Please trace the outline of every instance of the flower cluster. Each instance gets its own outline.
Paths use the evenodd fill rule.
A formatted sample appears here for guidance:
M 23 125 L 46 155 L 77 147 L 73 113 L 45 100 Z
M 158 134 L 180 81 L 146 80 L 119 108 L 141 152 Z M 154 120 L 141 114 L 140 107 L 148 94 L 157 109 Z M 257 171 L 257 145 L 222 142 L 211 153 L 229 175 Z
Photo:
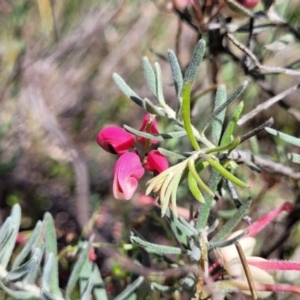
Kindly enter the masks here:
M 137 149 L 134 145 L 135 141 L 135 137 L 122 128 L 114 126 L 110 126 L 101 130 L 97 135 L 97 143 L 106 151 L 119 156 L 114 169 L 113 192 L 115 198 L 121 200 L 129 200 L 132 196 L 137 188 L 139 179 L 144 175 L 145 169 L 156 175 L 168 168 L 168 162 L 165 156 L 161 154 L 158 150 L 150 150 L 151 145 L 156 145 L 158 141 L 136 136 L 136 141 L 144 147 L 144 154 L 142 158 Z M 157 123 L 155 117 L 146 113 L 140 131 L 158 135 Z M 131 148 L 134 152 L 130 152 Z

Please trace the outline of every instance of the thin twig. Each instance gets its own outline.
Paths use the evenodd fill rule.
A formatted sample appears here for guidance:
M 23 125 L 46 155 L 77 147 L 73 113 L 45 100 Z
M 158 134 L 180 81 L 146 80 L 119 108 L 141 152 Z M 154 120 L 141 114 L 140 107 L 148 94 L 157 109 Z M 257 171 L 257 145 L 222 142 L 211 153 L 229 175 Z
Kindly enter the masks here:
M 300 71 L 293 70 L 280 67 L 266 66 L 261 64 L 253 52 L 244 45 L 237 40 L 232 34 L 228 33 L 227 35 L 231 42 L 242 51 L 251 58 L 254 64 L 258 70 L 260 74 L 284 74 L 292 76 L 300 76 Z
M 252 169 L 257 170 L 255 171 L 262 170 L 263 170 L 269 173 L 278 174 L 283 175 L 295 180 L 300 180 L 300 172 L 295 170 L 280 163 L 277 163 L 269 159 L 256 156 L 255 156 L 248 152 L 239 150 L 233 150 L 228 156 L 228 158 L 237 162 L 238 163 L 244 163 L 250 167 Z
M 291 94 L 295 91 L 300 87 L 300 84 L 297 84 L 275 96 L 266 101 L 259 105 L 254 109 L 250 112 L 242 117 L 237 123 L 240 126 L 245 123 L 258 114 L 264 110 L 268 109 L 270 107 L 284 98 Z
M 242 205 L 241 201 L 239 199 L 238 195 L 234 186 L 231 181 L 227 180 L 225 180 L 226 183 L 228 188 L 231 195 L 231 197 L 237 209 Z M 243 218 L 243 219 L 249 226 L 252 222 L 252 219 L 247 215 L 246 214 Z
M 258 299 L 257 294 L 251 272 L 250 271 L 249 266 L 246 259 L 244 252 L 239 242 L 236 242 L 235 245 L 236 248 L 238 253 L 244 270 L 249 286 L 249 287 L 251 294 L 253 300 L 257 300 Z
M 271 117 L 265 122 L 259 126 L 255 128 L 256 129 L 250 131 L 241 137 L 240 142 L 241 143 L 242 143 L 252 137 L 255 136 L 262 131 L 267 127 L 271 127 L 273 125 L 274 121 L 275 120 Z

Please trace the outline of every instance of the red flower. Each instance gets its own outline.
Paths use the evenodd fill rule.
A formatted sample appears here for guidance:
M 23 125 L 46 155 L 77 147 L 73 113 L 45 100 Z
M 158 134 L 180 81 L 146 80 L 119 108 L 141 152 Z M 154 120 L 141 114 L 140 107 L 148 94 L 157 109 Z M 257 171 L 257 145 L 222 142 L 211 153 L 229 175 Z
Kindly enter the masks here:
M 259 2 L 259 0 L 238 0 L 236 1 L 245 7 L 249 9 L 251 9 L 255 7 Z
M 122 154 L 126 152 L 133 146 L 134 142 L 134 136 L 127 132 L 122 128 L 114 126 L 110 126 L 103 129 L 97 134 L 97 138 L 96 138 L 98 145 L 108 152 L 115 154 Z
M 153 134 L 157 134 L 159 133 L 157 127 L 157 122 L 154 116 L 153 115 L 153 119 L 151 119 L 151 115 L 150 114 L 146 114 L 143 120 L 143 123 L 141 129 L 140 127 L 140 131 L 149 133 Z M 142 137 L 137 137 L 137 140 L 140 144 L 145 145 L 146 139 Z M 159 142 L 156 140 L 151 140 L 151 144 L 156 144 Z
M 120 156 L 116 163 L 114 170 L 113 193 L 115 198 L 121 200 L 129 200 L 132 196 L 137 188 L 138 184 L 137 180 L 141 178 L 144 173 L 144 169 L 142 166 L 139 156 L 135 153 L 127 152 Z
M 155 174 L 160 173 L 167 169 L 169 166 L 168 161 L 164 155 L 162 154 L 157 150 L 151 150 L 148 155 L 146 164 L 144 165 L 145 169 L 151 172 L 154 172 Z

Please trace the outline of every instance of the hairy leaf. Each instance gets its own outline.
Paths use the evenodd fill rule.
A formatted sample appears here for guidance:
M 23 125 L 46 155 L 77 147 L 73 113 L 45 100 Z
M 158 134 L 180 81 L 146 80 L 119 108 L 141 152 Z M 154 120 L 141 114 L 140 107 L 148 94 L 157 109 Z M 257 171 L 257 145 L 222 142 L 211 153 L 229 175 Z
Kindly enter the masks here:
M 156 82 L 155 74 L 151 65 L 149 61 L 148 57 L 143 57 L 142 62 L 144 74 L 145 78 L 150 89 L 154 96 L 157 97 L 157 93 Z
M 158 255 L 175 254 L 181 254 L 182 252 L 182 250 L 180 248 L 176 247 L 160 245 L 151 243 L 144 240 L 138 237 L 131 234 L 130 239 L 131 242 L 140 246 L 146 251 L 149 253 L 153 253 Z
M 12 208 L 10 218 L 11 218 L 9 222 L 11 227 L 9 230 L 8 240 L 7 238 L 5 245 L 2 245 L 2 249 L 0 249 L 0 265 L 4 268 L 6 268 L 9 262 L 14 248 L 18 233 L 21 220 L 21 209 L 19 204 L 15 204 Z
M 222 137 L 220 145 L 224 145 L 230 143 L 231 139 L 231 135 L 232 136 L 237 123 L 242 112 L 244 106 L 244 102 L 242 101 L 237 107 L 232 115 L 232 116 L 226 128 Z
M 120 76 L 116 73 L 113 74 L 113 79 L 121 91 L 129 98 L 138 105 L 143 107 L 143 100 L 128 86 L 121 76 Z
M 216 235 L 216 236 L 213 237 L 212 242 L 218 242 L 225 238 L 235 227 L 246 213 L 250 207 L 252 202 L 252 200 L 247 200 L 240 206 L 234 215 L 230 218 Z
M 199 66 L 203 59 L 205 51 L 206 45 L 205 41 L 200 39 L 196 46 L 190 63 L 186 72 L 184 79 L 184 83 L 185 85 L 189 81 L 191 86 L 192 84 L 195 79 L 198 72 L 198 70 Z
M 193 133 L 193 132 L 190 115 L 190 99 L 191 87 L 191 83 L 192 82 L 188 81 L 184 83 L 182 97 L 183 98 L 182 109 L 182 114 L 184 126 L 185 129 L 189 139 L 191 143 L 195 150 L 199 151 L 201 149 L 200 148 L 196 139 Z
M 168 55 L 172 73 L 173 78 L 176 92 L 176 94 L 180 102 L 181 102 L 181 95 L 183 84 L 183 78 L 181 70 L 179 63 L 175 54 L 172 50 L 168 50 Z
M 208 118 L 205 123 L 204 127 L 203 132 L 204 133 L 211 121 L 217 116 L 218 116 L 221 111 L 222 111 L 235 100 L 240 96 L 247 86 L 249 82 L 245 81 L 227 100 L 226 102 L 225 102 L 215 110 L 213 112 Z
M 134 293 L 137 288 L 139 288 L 144 281 L 144 276 L 139 276 L 135 281 L 128 285 L 127 286 L 123 291 L 122 293 L 117 296 L 114 300 L 125 300 L 129 299 L 130 296 Z
M 45 230 L 45 244 L 46 258 L 46 262 L 49 258 L 50 253 L 55 258 L 57 257 L 57 241 L 56 236 L 55 227 L 52 215 L 50 213 L 46 212 L 44 216 Z M 53 258 L 53 263 L 51 266 L 51 270 L 49 274 L 46 275 L 50 278 L 48 280 L 49 288 L 49 292 L 53 293 L 54 296 L 63 297 L 59 288 L 58 275 L 58 264 L 57 260 Z
M 275 136 L 276 136 L 286 142 L 290 144 L 292 144 L 296 146 L 300 147 L 300 138 L 297 138 L 295 137 L 281 132 L 269 127 L 266 127 L 265 130 L 269 133 Z
M 212 122 L 212 140 L 215 145 L 218 145 L 220 140 L 221 135 L 224 121 L 225 118 L 226 108 L 225 109 L 215 116 Z M 217 90 L 215 102 L 214 111 L 215 111 L 225 103 L 227 99 L 226 89 L 224 85 L 220 85 Z

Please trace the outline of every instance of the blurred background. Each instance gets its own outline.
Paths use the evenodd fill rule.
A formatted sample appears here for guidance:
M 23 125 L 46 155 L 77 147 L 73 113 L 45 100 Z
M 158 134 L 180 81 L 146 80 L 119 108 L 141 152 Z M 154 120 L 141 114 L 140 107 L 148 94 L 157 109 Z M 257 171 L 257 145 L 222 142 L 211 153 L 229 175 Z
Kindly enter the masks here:
M 20 203 L 23 209 L 22 230 L 30 230 L 46 211 L 50 211 L 54 216 L 60 238 L 70 243 L 78 238 L 82 228 L 93 215 L 95 224 L 108 241 L 128 240 L 128 233 L 132 224 L 147 228 L 146 215 L 151 213 L 152 208 L 142 206 L 140 196 L 145 192 L 145 183 L 149 176 L 139 184 L 139 188 L 132 201 L 121 202 L 114 199 L 111 191 L 114 165 L 116 157 L 103 151 L 95 142 L 96 133 L 105 126 L 126 124 L 139 129 L 145 112 L 124 96 L 113 82 L 112 75 L 115 71 L 142 97 L 152 97 L 144 79 L 141 58 L 147 55 L 152 63 L 159 61 L 164 75 L 166 101 L 173 107 L 177 104 L 166 54 L 169 47 L 177 52 L 183 71 L 187 66 L 199 37 L 197 22 L 180 20 L 179 15 L 185 9 L 179 6 L 176 13 L 173 1 L 97 0 L 67 0 L 63 1 L 31 0 L 0 0 L 0 210 L 0 222 L 5 219 L 14 203 Z M 205 62 L 201 65 L 196 85 L 193 91 L 193 115 L 198 126 L 212 110 L 216 84 L 226 83 L 229 95 L 245 80 L 249 80 L 249 86 L 243 96 L 246 113 L 273 95 L 299 83 L 299 77 L 283 75 L 260 76 L 247 72 L 242 64 L 241 51 L 228 44 L 230 51 L 226 52 L 222 35 L 213 31 L 202 34 L 209 42 Z M 299 28 L 300 0 L 288 1 L 279 1 L 275 8 L 279 15 L 286 18 L 294 31 L 287 26 L 274 26 L 257 33 L 252 50 L 265 65 L 288 66 L 296 70 L 300 65 Z M 299 179 L 284 177 L 264 172 L 260 175 L 251 173 L 247 167 L 241 167 L 240 177 L 252 182 L 251 191 L 241 192 L 241 199 L 251 196 L 255 200 L 251 215 L 254 220 L 285 201 L 299 202 Z M 243 134 L 261 124 L 272 115 L 275 119 L 274 128 L 299 137 L 300 121 L 299 93 L 295 92 L 279 103 L 238 129 L 237 134 Z M 266 156 L 282 163 L 298 172 L 300 168 L 286 160 L 286 152 L 298 150 L 263 133 L 253 142 L 258 148 L 245 143 L 244 149 L 254 147 L 258 155 Z M 294 224 L 292 237 L 280 251 L 281 258 L 298 250 L 299 228 Z M 236 35 L 239 40 L 246 43 L 248 35 L 248 19 L 235 21 L 234 17 L 227 22 L 237 28 L 247 26 Z M 188 209 L 193 200 L 184 186 L 179 195 L 179 204 Z M 188 142 L 170 141 L 164 146 L 187 150 Z M 265 234 L 271 235 L 286 229 L 284 221 L 278 223 Z M 172 129 L 166 120 L 158 119 L 161 132 Z M 233 205 L 225 201 L 216 206 L 220 209 L 231 209 Z M 152 217 L 153 230 L 162 222 Z M 263 9 L 260 3 L 255 10 Z M 271 245 L 265 244 L 265 251 Z M 234 111 L 234 103 L 229 112 Z

